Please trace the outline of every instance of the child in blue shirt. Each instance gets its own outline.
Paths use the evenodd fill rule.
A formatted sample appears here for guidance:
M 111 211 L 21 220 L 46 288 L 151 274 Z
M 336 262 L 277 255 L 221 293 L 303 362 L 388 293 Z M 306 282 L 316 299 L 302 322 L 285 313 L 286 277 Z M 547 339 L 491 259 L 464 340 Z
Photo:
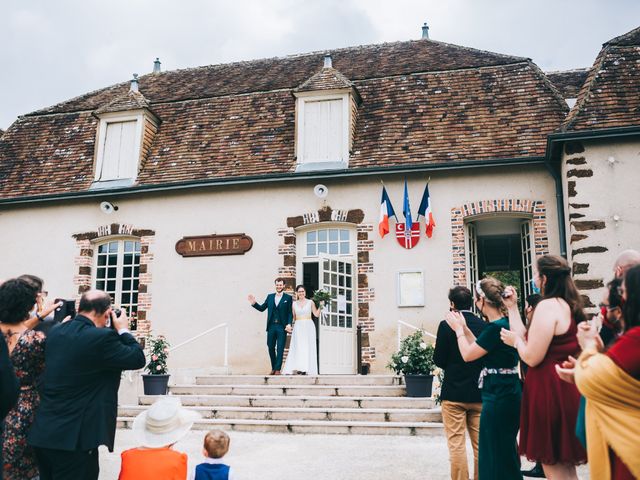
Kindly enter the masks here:
M 229 449 L 230 439 L 226 433 L 220 430 L 214 430 L 207 433 L 204 438 L 203 453 L 206 461 L 196 466 L 194 480 L 235 480 L 234 473 L 230 467 L 223 463 L 222 459 Z

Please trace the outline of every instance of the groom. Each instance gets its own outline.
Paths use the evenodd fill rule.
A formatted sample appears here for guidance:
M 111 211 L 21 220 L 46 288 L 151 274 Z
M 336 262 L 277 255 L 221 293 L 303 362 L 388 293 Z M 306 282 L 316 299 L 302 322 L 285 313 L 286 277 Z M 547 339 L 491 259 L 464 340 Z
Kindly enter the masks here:
M 282 364 L 287 332 L 291 332 L 292 316 L 292 297 L 284 292 L 285 283 L 283 279 L 277 278 L 275 281 L 275 293 L 268 294 L 266 299 L 263 304 L 258 304 L 254 296 L 250 294 L 248 297 L 250 304 L 257 310 L 262 312 L 268 309 L 267 322 L 267 343 L 271 364 L 271 375 L 280 375 Z

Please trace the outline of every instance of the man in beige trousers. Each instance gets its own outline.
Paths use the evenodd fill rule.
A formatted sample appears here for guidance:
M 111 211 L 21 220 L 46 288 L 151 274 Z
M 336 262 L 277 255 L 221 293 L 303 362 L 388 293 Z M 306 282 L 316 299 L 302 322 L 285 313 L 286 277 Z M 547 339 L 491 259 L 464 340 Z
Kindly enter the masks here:
M 449 449 L 452 480 L 469 480 L 469 474 L 466 449 L 466 432 L 468 432 L 474 452 L 474 479 L 478 480 L 478 444 L 481 409 L 482 411 L 481 394 L 477 384 L 482 366 L 480 361 L 466 363 L 462 358 L 458 348 L 456 334 L 443 319 L 438 328 L 434 359 L 436 365 L 444 370 L 444 380 L 441 391 L 443 421 Z M 470 330 L 478 337 L 486 324 L 470 311 L 474 297 L 468 288 L 459 286 L 451 289 L 448 296 L 451 309 L 462 313 Z

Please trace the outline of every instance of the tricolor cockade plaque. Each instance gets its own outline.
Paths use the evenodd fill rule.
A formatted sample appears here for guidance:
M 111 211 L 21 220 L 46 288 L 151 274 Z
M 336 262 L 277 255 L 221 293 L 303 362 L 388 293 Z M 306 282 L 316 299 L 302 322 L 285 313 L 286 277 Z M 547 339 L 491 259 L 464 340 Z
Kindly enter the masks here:
M 184 257 L 205 256 L 232 255 L 242 255 L 252 248 L 253 242 L 251 238 L 243 233 L 236 234 L 212 235 L 184 237 L 176 243 L 176 252 Z

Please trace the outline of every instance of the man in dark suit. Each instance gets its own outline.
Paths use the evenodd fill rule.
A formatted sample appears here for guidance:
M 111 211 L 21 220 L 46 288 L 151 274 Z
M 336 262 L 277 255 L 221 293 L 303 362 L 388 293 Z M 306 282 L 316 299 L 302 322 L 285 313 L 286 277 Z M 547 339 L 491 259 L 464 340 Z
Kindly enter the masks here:
M 128 330 L 128 318 L 124 310 L 117 318 L 111 307 L 111 299 L 107 293 L 93 289 L 83 294 L 80 301 L 79 313 L 74 319 L 56 326 L 49 332 L 45 353 L 45 370 L 42 383 L 41 403 L 37 411 L 28 439 L 29 444 L 34 446 L 42 480 L 97 480 L 99 472 L 98 446 L 105 445 L 113 452 L 116 423 L 118 390 L 122 371 L 142 368 L 145 364 L 145 358 L 142 348 Z M 112 323 L 114 328 L 105 328 Z
M 482 408 L 481 394 L 477 384 L 482 366 L 481 361 L 466 363 L 460 354 L 455 333 L 443 319 L 438 328 L 434 357 L 435 364 L 444 370 L 444 379 L 441 392 L 443 423 L 448 442 L 452 479 L 469 479 L 465 441 L 465 430 L 468 430 L 474 452 L 474 478 L 478 479 L 478 445 L 480 416 Z M 449 291 L 450 308 L 462 313 L 468 327 L 477 338 L 486 324 L 470 311 L 473 299 L 470 289 L 458 285 Z
M 249 294 L 248 299 L 250 303 L 257 310 L 262 312 L 268 309 L 267 322 L 266 328 L 267 334 L 267 343 L 271 364 L 271 375 L 280 375 L 282 364 L 287 332 L 291 332 L 292 316 L 292 297 L 284 292 L 285 283 L 283 279 L 277 278 L 275 281 L 275 286 L 276 292 L 268 295 L 266 299 L 262 304 L 258 304 L 254 296 Z

